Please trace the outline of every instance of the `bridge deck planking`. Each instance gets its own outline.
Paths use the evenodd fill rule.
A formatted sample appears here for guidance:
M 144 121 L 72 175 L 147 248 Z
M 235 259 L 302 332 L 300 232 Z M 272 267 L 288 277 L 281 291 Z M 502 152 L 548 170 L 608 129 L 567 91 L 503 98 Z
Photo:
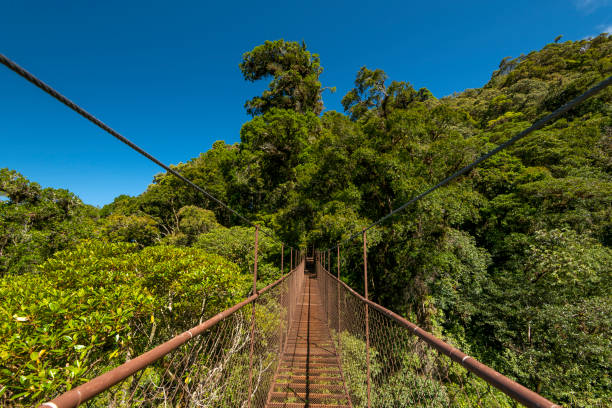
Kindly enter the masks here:
M 322 306 L 316 276 L 312 273 L 306 273 L 305 277 L 302 297 L 293 316 L 286 344 L 280 358 L 280 363 L 275 374 L 274 379 L 268 394 L 266 408 L 297 408 L 301 407 L 320 408 L 350 408 L 351 404 L 348 396 L 339 363 L 338 355 L 331 337 Z

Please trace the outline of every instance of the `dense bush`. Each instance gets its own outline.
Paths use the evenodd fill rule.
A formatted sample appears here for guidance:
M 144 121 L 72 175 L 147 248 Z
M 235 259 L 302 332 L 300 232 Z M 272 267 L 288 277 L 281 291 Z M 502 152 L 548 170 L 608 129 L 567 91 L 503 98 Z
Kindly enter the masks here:
M 19 274 L 32 271 L 36 265 L 42 262 L 55 252 L 72 246 L 80 240 L 91 236 L 96 224 L 97 209 L 91 206 L 84 205 L 80 199 L 68 191 L 63 189 L 43 188 L 38 184 L 28 180 L 18 172 L 4 168 L 0 170 L 0 196 L 4 196 L 7 200 L 0 200 L 0 277 L 7 274 Z
M 197 249 L 157 246 L 139 250 L 137 244 L 94 242 L 90 240 L 71 250 L 57 253 L 35 271 L 17 276 L 6 276 L 0 282 L 0 382 L 2 386 L 1 406 L 9 402 L 28 405 L 79 384 L 135 356 L 185 330 L 235 303 L 244 296 L 249 283 L 235 265 L 218 256 Z

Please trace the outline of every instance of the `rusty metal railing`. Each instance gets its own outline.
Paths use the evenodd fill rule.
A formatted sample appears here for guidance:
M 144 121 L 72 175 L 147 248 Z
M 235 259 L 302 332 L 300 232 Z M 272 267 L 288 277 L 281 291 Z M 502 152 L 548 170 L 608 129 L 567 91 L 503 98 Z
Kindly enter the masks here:
M 338 261 L 336 277 L 330 273 L 330 253 L 326 251 L 317 255 L 316 270 L 322 302 L 340 357 L 353 407 L 374 407 L 378 408 L 406 406 L 433 407 L 464 407 L 468 406 L 495 407 L 515 406 L 515 400 L 528 407 L 547 408 L 559 408 L 559 406 L 469 356 L 393 312 L 368 299 L 367 286 L 364 297 L 340 280 L 340 265 Z M 367 250 L 364 230 L 364 278 L 367 283 Z
M 138 406 L 258 407 L 264 407 L 268 390 L 279 359 L 279 353 L 288 334 L 290 318 L 296 308 L 296 303 L 302 290 L 305 262 L 300 253 L 291 260 L 297 264 L 291 271 L 260 291 L 256 292 L 257 267 L 254 268 L 254 294 L 241 302 L 145 353 L 41 405 L 46 408 L 62 408 L 75 407 L 87 401 L 89 406 L 110 406 L 115 407 Z

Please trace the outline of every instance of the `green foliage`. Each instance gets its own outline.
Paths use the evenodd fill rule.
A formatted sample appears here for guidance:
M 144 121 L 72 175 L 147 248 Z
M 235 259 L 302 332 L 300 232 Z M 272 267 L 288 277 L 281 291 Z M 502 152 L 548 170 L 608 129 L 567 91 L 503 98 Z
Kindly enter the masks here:
M 246 281 L 235 265 L 218 256 L 195 249 L 186 249 L 158 246 L 139 250 L 136 244 L 88 241 L 71 250 L 59 252 L 40 267 L 40 271 L 5 277 L 0 281 L 0 383 L 6 391 L 0 400 L 3 406 L 9 402 L 29 405 L 79 384 L 145 351 L 235 303 L 243 294 Z
M 42 188 L 36 183 L 31 182 L 15 171 L 4 168 L 0 170 L 0 194 L 6 196 L 8 200 L 0 201 L 0 277 L 7 274 L 22 274 L 33 270 L 36 264 L 41 263 L 55 252 L 73 245 L 82 239 L 91 237 L 94 229 L 97 212 L 95 208 L 83 204 L 80 199 L 68 191 L 62 189 Z
M 344 96 L 341 102 L 346 112 L 348 112 L 352 120 L 356 120 L 362 117 L 369 111 L 374 111 L 386 117 L 389 112 L 394 109 L 407 109 L 413 101 L 423 102 L 434 97 L 431 92 L 424 88 L 420 89 L 417 93 L 408 82 L 400 82 L 394 81 L 387 87 L 384 82 L 388 79 L 387 73 L 379 69 L 371 70 L 363 66 L 358 72 L 355 81 L 355 87 Z
M 255 228 L 251 227 L 234 227 L 230 228 L 218 228 L 198 236 L 194 246 L 202 249 L 210 253 L 218 254 L 233 262 L 239 266 L 242 273 L 247 276 L 252 276 L 254 263 L 254 250 Z M 281 249 L 279 244 L 263 234 L 259 232 L 258 273 L 258 290 L 277 279 L 281 276 L 280 265 L 280 261 Z M 285 274 L 289 269 L 289 265 L 285 264 Z M 285 262 L 289 262 L 289 257 L 286 255 Z
M 100 211 L 100 217 L 107 217 L 112 214 L 116 214 L 127 215 L 135 213 L 138 211 L 138 203 L 136 198 L 123 194 L 116 197 L 113 202 L 102 207 Z
M 212 211 L 193 206 L 185 206 L 180 209 L 178 213 L 179 221 L 179 226 L 182 232 L 189 236 L 195 236 L 212 230 L 219 227 L 219 226 Z
M 260 97 L 255 97 L 244 104 L 248 113 L 254 116 L 265 113 L 273 108 L 288 109 L 301 113 L 312 112 L 319 115 L 323 108 L 321 96 L 322 89 L 319 77 L 323 70 L 317 54 L 312 54 L 306 50 L 306 43 L 288 42 L 281 39 L 276 41 L 267 41 L 263 44 L 244 54 L 239 66 L 246 80 L 251 81 L 272 77 L 269 87 Z
M 612 327 L 612 312 L 609 294 L 612 289 L 610 270 L 612 263 L 612 250 L 597 243 L 594 239 L 569 229 L 535 231 L 532 243 L 525 247 L 524 263 L 513 269 L 504 269 L 492 277 L 486 294 L 481 324 L 494 328 L 489 339 L 501 343 L 505 351 L 501 357 L 496 358 L 496 364 L 508 370 L 522 383 L 549 396 L 554 400 L 577 406 L 595 406 L 609 400 L 611 387 L 608 362 L 612 359 L 612 344 L 609 334 Z
M 343 97 L 342 102 L 344 110 L 350 112 L 352 119 L 357 119 L 365 114 L 369 109 L 380 106 L 386 95 L 386 88 L 384 84 L 388 77 L 382 70 L 378 69 L 373 71 L 368 69 L 364 66 L 358 71 L 355 83 L 356 87 L 351 90 Z
M 179 211 L 186 206 L 196 206 L 202 209 L 213 211 L 219 223 L 226 225 L 236 221 L 231 214 L 215 201 L 198 192 L 173 175 L 161 173 L 155 176 L 152 184 L 139 196 L 129 201 L 129 205 L 122 202 L 119 209 L 127 208 L 130 214 L 144 213 L 154 218 L 158 224 L 160 230 L 164 236 L 181 233 Z M 187 163 L 181 163 L 175 167 L 179 172 L 223 202 L 232 202 L 234 208 L 243 211 L 242 206 L 246 204 L 250 196 L 245 188 L 250 180 L 250 176 L 240 173 L 242 165 L 237 146 L 227 145 L 221 141 L 216 141 L 212 149 Z
M 460 178 L 368 232 L 369 297 L 449 341 L 480 360 L 564 406 L 608 405 L 612 394 L 609 375 L 611 366 L 610 277 L 612 234 L 612 109 L 612 89 L 608 89 Z M 533 122 L 612 73 L 612 37 L 604 34 L 589 40 L 558 42 L 517 58 L 505 57 L 484 87 L 437 99 L 426 89 L 415 90 L 407 81 L 390 81 L 381 69 L 360 68 L 353 87 L 342 100 L 347 115 L 331 111 L 321 115 L 320 59 L 300 44 L 282 41 L 267 42 L 244 55 L 240 67 L 246 80 L 273 79 L 263 95 L 246 102 L 247 111 L 255 117 L 242 127 L 240 145 L 216 142 L 211 150 L 175 167 L 181 173 L 245 216 L 278 233 L 280 239 L 293 245 L 326 248 L 353 234 L 525 128 Z M 101 210 L 96 233 L 105 240 L 138 242 L 142 247 L 159 241 L 178 246 L 194 246 L 233 261 L 241 293 L 247 293 L 253 262 L 253 229 L 218 204 L 168 174 L 158 174 L 145 192 L 136 197 L 121 196 Z M 0 174 L 0 192 L 9 198 L 0 204 L 0 272 L 27 272 L 56 252 L 92 235 L 97 213 L 63 190 L 44 189 L 5 169 Z M 421 362 L 406 354 L 407 366 L 388 377 L 387 389 L 399 406 L 412 404 L 404 384 L 422 390 L 442 407 L 460 400 L 462 405 L 504 406 L 477 382 L 457 389 L 458 380 L 441 385 L 413 374 Z M 363 290 L 361 242 L 353 242 L 342 247 L 342 277 L 357 290 Z M 280 247 L 260 235 L 260 286 L 280 276 Z M 359 381 L 363 360 L 358 339 L 343 339 L 353 359 L 345 369 Z M 152 303 L 138 306 L 165 309 L 155 303 L 174 281 L 155 275 L 164 286 L 150 291 Z M 190 251 L 186 248 L 150 247 L 141 251 L 129 244 L 132 258 L 146 251 Z M 96 265 L 90 262 L 64 273 L 66 281 Z M 48 288 L 43 274 L 25 273 L 21 279 L 41 279 L 32 284 Z M 41 349 L 25 350 L 21 364 L 38 364 L 28 355 Z M 181 309 L 195 319 L 199 305 L 192 304 Z M 386 367 L 382 355 L 374 353 L 378 371 Z M 130 263 L 116 273 L 138 274 Z M 10 309 L 4 320 L 23 316 Z M 353 390 L 363 404 L 363 389 Z M 462 374 L 451 371 L 443 373 L 455 379 Z M 154 270 L 157 257 L 146 266 Z M 190 290 L 179 286 L 174 293 Z
M 426 406 L 439 408 L 450 407 L 488 406 L 509 408 L 513 406 L 512 401 L 500 392 L 490 387 L 483 381 L 471 375 L 464 369 L 457 365 L 453 365 L 438 356 L 435 351 L 417 348 L 418 339 L 402 330 L 395 339 L 392 350 L 386 349 L 379 352 L 374 345 L 370 350 L 371 406 L 385 408 L 422 406 L 426 400 Z M 365 342 L 347 331 L 343 331 L 337 339 L 341 342 L 342 352 L 342 369 L 348 385 L 352 404 L 356 407 L 367 407 L 367 360 Z M 393 330 L 398 328 L 386 327 L 385 335 L 393 339 Z M 388 347 L 388 343 L 381 346 Z
M 304 151 L 316 138 L 320 126 L 318 118 L 313 113 L 303 114 L 297 113 L 291 110 L 284 110 L 273 108 L 264 114 L 244 124 L 241 130 L 242 149 L 253 152 L 250 162 L 259 169 L 260 173 L 264 178 L 260 185 L 266 190 L 273 190 L 276 186 L 293 178 L 295 167 L 304 160 Z
M 142 246 L 148 246 L 158 241 L 160 237 L 160 233 L 157 227 L 157 224 L 153 218 L 147 215 L 140 216 L 136 215 L 128 215 L 114 214 L 101 220 L 101 225 L 98 232 L 100 236 L 107 239 L 112 242 L 129 242 L 138 244 Z
M 176 215 L 178 222 L 178 228 L 169 235 L 166 236 L 164 240 L 167 244 L 182 246 L 189 246 L 193 244 L 199 234 L 205 233 L 217 228 L 221 227 L 216 220 L 215 215 L 212 211 L 197 207 L 198 206 L 189 205 L 181 208 Z

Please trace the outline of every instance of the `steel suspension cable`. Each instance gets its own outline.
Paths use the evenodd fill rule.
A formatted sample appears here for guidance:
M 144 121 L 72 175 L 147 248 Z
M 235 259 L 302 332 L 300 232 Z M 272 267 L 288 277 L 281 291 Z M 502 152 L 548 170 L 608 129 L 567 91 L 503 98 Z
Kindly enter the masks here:
M 464 167 L 442 180 L 432 187 L 425 191 L 415 196 L 389 213 L 358 232 L 354 233 L 346 239 L 325 250 L 327 251 L 349 242 L 359 236 L 365 231 L 369 230 L 397 214 L 412 204 L 420 200 L 434 191 L 462 175 L 468 172 L 481 163 L 525 137 L 534 131 L 541 129 L 550 122 L 558 118 L 574 107 L 602 91 L 607 87 L 612 84 L 612 75 L 589 89 L 579 96 L 571 100 L 554 111 L 533 123 L 530 127 L 520 132 L 510 139 L 481 156 L 475 161 Z
M 85 118 L 137 152 L 164 169 L 224 208 L 252 227 L 257 227 L 254 223 L 222 201 L 175 170 L 165 164 L 125 137 L 66 97 L 61 94 L 50 86 L 4 55 L 0 53 L 0 62 L 8 68 L 36 86 Z M 271 234 L 260 228 L 262 233 L 278 243 L 285 244 L 276 238 Z

